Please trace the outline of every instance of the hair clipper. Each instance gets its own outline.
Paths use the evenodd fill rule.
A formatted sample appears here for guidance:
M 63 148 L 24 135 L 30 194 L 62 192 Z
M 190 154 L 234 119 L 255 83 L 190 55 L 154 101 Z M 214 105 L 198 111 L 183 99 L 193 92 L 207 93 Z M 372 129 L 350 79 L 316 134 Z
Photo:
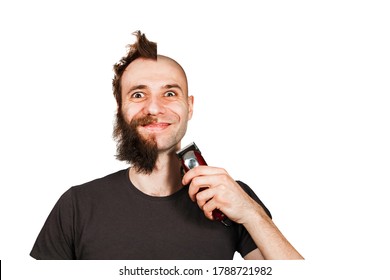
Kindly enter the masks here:
M 176 152 L 177 155 L 181 161 L 182 166 L 185 172 L 197 166 L 202 165 L 208 165 L 201 154 L 201 152 L 194 142 L 193 142 L 182 149 Z M 218 209 L 214 209 L 212 213 L 214 219 L 218 221 L 219 221 L 226 226 L 230 226 L 231 225 L 231 221 L 227 218 L 227 216 Z M 207 188 L 201 188 L 200 191 L 201 191 Z

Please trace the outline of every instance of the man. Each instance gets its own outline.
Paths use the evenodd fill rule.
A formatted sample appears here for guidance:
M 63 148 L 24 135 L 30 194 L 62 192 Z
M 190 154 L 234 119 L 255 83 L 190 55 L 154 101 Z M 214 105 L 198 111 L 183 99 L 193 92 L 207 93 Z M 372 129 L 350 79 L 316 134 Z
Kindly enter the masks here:
M 303 259 L 300 255 L 273 224 L 270 213 L 249 187 L 243 183 L 233 180 L 224 169 L 207 166 L 198 166 L 184 173 L 176 153 L 181 147 L 181 140 L 186 132 L 188 121 L 192 118 L 194 100 L 193 96 L 188 96 L 188 86 L 185 72 L 179 64 L 171 58 L 157 54 L 157 46 L 138 31 L 137 40 L 130 48 L 128 54 L 114 66 L 113 90 L 118 106 L 114 135 L 117 142 L 117 159 L 129 162 L 131 167 L 82 185 L 73 187 L 63 194 L 51 212 L 32 249 L 31 256 L 37 259 L 232 259 L 236 250 L 246 259 Z M 214 220 L 212 213 L 215 208 L 221 211 L 233 222 L 228 226 Z

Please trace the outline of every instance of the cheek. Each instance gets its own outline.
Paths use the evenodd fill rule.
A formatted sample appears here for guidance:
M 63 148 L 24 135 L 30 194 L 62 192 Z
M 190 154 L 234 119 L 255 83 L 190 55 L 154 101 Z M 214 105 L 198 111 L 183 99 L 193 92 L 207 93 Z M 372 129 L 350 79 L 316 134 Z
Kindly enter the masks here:
M 141 110 L 140 106 L 133 106 L 123 105 L 121 109 L 124 117 L 127 122 L 130 123 L 131 120 L 139 114 Z
M 181 121 L 188 121 L 189 117 L 189 109 L 187 105 L 183 103 L 174 103 L 176 104 L 171 104 L 170 109 L 170 111 L 174 112 L 178 117 L 180 120 Z

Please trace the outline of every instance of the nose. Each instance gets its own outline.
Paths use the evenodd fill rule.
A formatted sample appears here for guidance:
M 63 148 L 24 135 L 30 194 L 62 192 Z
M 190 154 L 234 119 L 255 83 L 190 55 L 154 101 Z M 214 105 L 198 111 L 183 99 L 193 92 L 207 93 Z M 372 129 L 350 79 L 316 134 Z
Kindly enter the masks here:
M 162 98 L 161 98 L 157 96 L 150 96 L 146 101 L 143 110 L 145 114 L 152 115 L 160 115 L 158 114 L 164 113 L 165 109 Z

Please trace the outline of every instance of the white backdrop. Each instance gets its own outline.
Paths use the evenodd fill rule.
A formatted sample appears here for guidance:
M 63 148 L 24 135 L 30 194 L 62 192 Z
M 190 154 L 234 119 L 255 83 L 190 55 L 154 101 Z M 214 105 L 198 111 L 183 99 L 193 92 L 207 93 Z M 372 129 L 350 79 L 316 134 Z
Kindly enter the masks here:
M 384 191 L 389 188 L 390 144 L 389 82 L 390 72 L 389 7 L 381 1 L 291 1 L 3 1 L 0 6 L 1 50 L 0 54 L 1 188 L 1 224 L 0 255 L 5 273 L 11 277 L 19 266 L 29 267 L 25 274 L 30 276 L 35 267 L 28 254 L 47 216 L 60 195 L 70 187 L 110 173 L 126 166 L 114 159 L 115 144 L 112 138 L 112 125 L 116 104 L 111 91 L 112 67 L 126 52 L 125 46 L 133 41 L 132 32 L 139 29 L 158 44 L 159 53 L 170 56 L 182 64 L 188 75 L 190 92 L 195 98 L 195 112 L 183 145 L 195 140 L 210 165 L 225 167 L 233 177 L 249 184 L 272 212 L 275 222 L 285 235 L 307 260 L 305 269 L 323 275 L 383 275 L 385 259 L 389 250 L 388 201 Z

